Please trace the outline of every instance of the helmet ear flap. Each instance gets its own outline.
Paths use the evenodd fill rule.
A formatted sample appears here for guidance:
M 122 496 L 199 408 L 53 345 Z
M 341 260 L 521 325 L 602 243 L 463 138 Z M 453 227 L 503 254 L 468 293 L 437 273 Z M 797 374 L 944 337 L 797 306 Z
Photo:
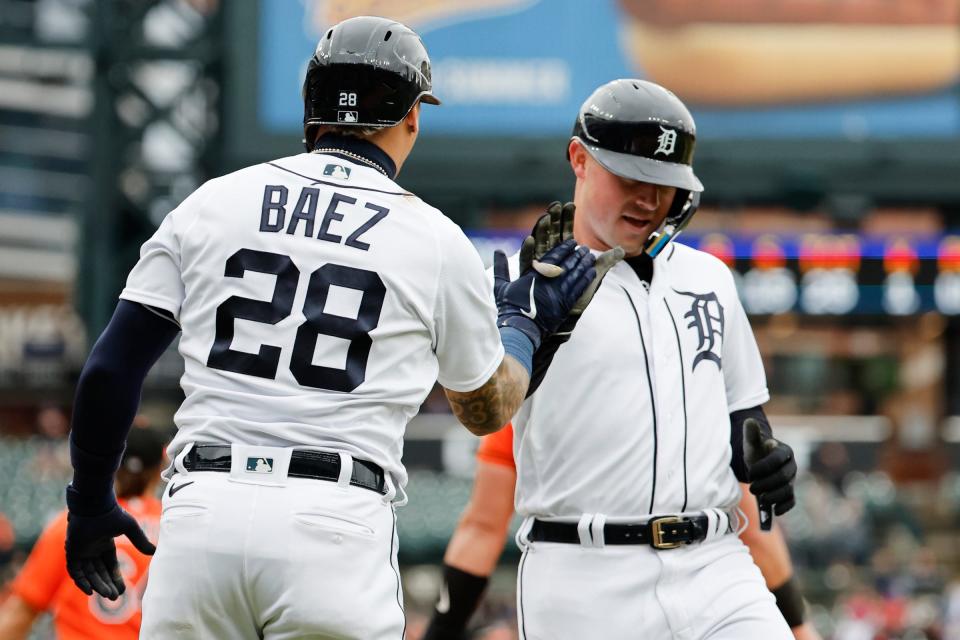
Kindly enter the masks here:
M 689 223 L 698 208 L 700 200 L 700 193 L 681 189 L 677 189 L 670 209 L 660 230 L 653 233 L 647 241 L 644 250 L 650 256 L 655 258 L 669 242 L 676 238 Z
M 675 226 L 674 237 L 689 223 L 699 206 L 701 193 L 681 189 L 677 189 L 673 202 L 666 218 L 666 223 Z

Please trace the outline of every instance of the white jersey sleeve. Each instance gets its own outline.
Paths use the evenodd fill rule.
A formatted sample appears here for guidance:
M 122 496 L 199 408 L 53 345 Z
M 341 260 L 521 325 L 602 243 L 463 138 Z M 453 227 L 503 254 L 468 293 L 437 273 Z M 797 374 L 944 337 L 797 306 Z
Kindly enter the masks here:
M 729 306 L 723 342 L 723 375 L 725 383 L 728 408 L 730 412 L 741 410 L 761 405 L 769 400 L 769 395 L 761 355 L 746 314 L 735 291 L 731 297 L 733 301 Z
M 184 283 L 182 279 L 181 250 L 183 236 L 196 215 L 194 209 L 205 191 L 201 188 L 193 193 L 179 206 L 166 216 L 157 230 L 141 247 L 139 260 L 129 274 L 120 298 L 169 311 L 179 323 L 180 311 L 185 295 Z
M 435 351 L 439 364 L 438 382 L 449 390 L 463 392 L 475 390 L 489 380 L 501 363 L 504 352 L 496 326 L 497 313 L 490 283 L 486 276 L 480 256 L 459 228 L 451 224 L 446 235 L 440 242 L 441 264 L 435 311 L 436 343 Z

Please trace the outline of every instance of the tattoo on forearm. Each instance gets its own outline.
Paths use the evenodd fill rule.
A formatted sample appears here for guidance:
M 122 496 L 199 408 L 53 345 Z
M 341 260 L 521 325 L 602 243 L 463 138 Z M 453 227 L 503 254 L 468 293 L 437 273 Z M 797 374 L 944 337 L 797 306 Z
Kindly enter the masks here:
M 454 414 L 460 422 L 473 432 L 488 432 L 497 430 L 505 424 L 519 408 L 524 399 L 529 378 L 525 369 L 510 356 L 506 356 L 497 371 L 486 384 L 474 391 L 462 393 L 447 390 L 446 395 Z

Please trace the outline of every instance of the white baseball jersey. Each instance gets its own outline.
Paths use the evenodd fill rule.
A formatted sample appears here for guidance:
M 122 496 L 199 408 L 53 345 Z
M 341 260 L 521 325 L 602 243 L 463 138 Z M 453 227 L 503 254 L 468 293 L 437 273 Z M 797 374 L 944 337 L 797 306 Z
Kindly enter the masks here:
M 170 448 L 171 459 L 190 441 L 309 447 L 338 450 L 382 465 L 401 488 L 407 480 L 401 461 L 403 431 L 436 381 L 455 391 L 475 390 L 490 378 L 502 360 L 503 350 L 495 324 L 496 310 L 479 256 L 457 225 L 374 169 L 326 155 L 302 154 L 250 167 L 206 183 L 169 214 L 142 251 L 120 297 L 169 311 L 182 326 L 179 350 L 186 362 L 181 384 L 187 397 L 174 418 L 179 430 Z
M 728 268 L 715 257 L 676 243 L 654 260 L 654 275 L 649 290 L 625 261 L 611 269 L 568 342 L 559 348 L 541 385 L 514 418 L 514 453 L 518 472 L 517 511 L 526 516 L 577 518 L 583 514 L 603 514 L 609 518 L 637 519 L 647 515 L 697 511 L 706 508 L 736 506 L 741 494 L 731 466 L 729 413 L 762 404 L 769 399 L 760 354 Z

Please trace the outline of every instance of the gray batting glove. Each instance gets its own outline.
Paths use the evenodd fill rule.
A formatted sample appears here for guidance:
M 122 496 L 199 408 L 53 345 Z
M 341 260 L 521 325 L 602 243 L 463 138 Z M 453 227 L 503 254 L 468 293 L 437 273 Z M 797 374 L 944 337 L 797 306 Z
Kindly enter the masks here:
M 595 265 L 597 275 L 571 309 L 570 316 L 580 316 L 588 306 L 606 274 L 617 263 L 624 259 L 625 253 L 621 247 L 617 246 L 598 255 Z
M 594 264 L 594 277 L 574 303 L 566 317 L 552 334 L 544 337 L 543 344 L 534 352 L 532 377 L 527 390 L 527 398 L 538 389 L 546 374 L 559 347 L 569 339 L 575 326 L 592 299 L 606 273 L 619 261 L 623 259 L 624 253 L 620 246 L 599 255 Z M 546 213 L 538 219 L 530 235 L 525 239 L 519 254 L 520 274 L 532 269 L 546 277 L 557 277 L 551 269 L 545 269 L 541 258 L 554 247 L 573 238 L 575 207 L 573 203 L 552 202 L 549 206 Z
M 573 223 L 575 211 L 574 203 L 567 203 L 563 205 L 557 200 L 549 205 L 546 213 L 539 218 L 535 225 L 531 235 L 526 238 L 520 250 L 520 273 L 524 273 L 527 269 L 532 268 L 545 277 L 557 277 L 563 272 L 555 265 L 542 262 L 542 257 L 549 251 L 563 242 L 573 238 Z
M 531 235 L 524 240 L 519 255 L 519 265 L 521 274 L 532 268 L 543 276 L 552 278 L 563 274 L 562 267 L 540 261 L 544 255 L 558 245 L 573 238 L 575 206 L 572 202 L 562 204 L 557 200 L 549 205 L 546 213 L 540 217 L 535 224 Z M 568 320 L 559 332 L 568 334 L 591 301 L 607 272 L 618 262 L 624 258 L 624 252 L 621 247 L 616 247 L 598 255 L 595 267 L 597 275 L 571 309 L 570 314 L 573 323 Z

